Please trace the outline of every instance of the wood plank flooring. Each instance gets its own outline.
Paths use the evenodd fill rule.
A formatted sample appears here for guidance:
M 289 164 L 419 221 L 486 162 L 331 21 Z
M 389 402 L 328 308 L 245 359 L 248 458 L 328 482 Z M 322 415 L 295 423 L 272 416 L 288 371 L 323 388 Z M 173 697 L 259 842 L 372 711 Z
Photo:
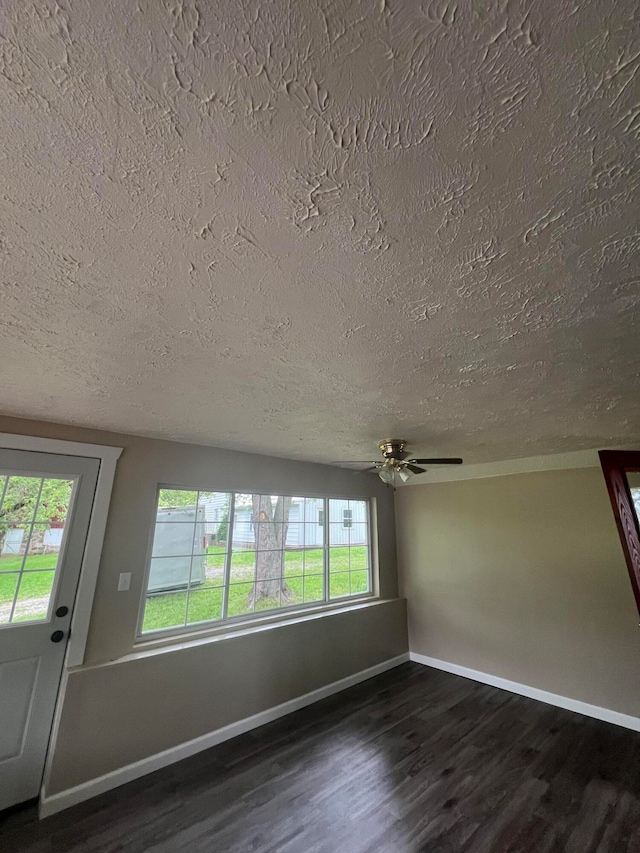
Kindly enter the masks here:
M 33 806 L 4 816 L 0 828 L 0 850 L 7 853 L 217 853 L 224 851 L 291 853 L 355 853 L 375 851 L 398 853 L 487 853 L 564 851 L 575 853 L 640 853 L 640 735 L 465 679 L 410 663 L 280 720 L 40 822 Z

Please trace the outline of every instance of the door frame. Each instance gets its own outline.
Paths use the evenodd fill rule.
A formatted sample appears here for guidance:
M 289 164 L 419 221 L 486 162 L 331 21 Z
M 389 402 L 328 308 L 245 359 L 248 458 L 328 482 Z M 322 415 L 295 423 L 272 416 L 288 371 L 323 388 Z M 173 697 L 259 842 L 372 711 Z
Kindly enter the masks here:
M 637 607 L 640 614 L 640 526 L 634 506 L 628 481 L 626 475 L 626 471 L 640 471 L 640 451 L 608 451 L 604 450 L 599 452 L 600 461 L 628 570 Z
M 123 448 L 16 434 L 0 433 L 0 448 L 97 459 L 99 463 L 99 472 L 83 557 L 71 624 L 71 631 L 66 650 L 63 672 L 72 667 L 81 666 L 84 662 L 92 606 L 97 580 L 116 466 Z
M 49 740 L 39 798 L 39 817 L 44 817 L 42 806 L 45 785 L 50 772 L 50 763 L 60 723 L 60 719 L 70 668 L 83 666 L 92 608 L 100 563 L 117 461 L 123 451 L 122 447 L 100 445 L 19 434 L 0 433 L 0 448 L 97 459 L 99 463 L 98 475 L 72 615 L 70 630 L 49 736 Z

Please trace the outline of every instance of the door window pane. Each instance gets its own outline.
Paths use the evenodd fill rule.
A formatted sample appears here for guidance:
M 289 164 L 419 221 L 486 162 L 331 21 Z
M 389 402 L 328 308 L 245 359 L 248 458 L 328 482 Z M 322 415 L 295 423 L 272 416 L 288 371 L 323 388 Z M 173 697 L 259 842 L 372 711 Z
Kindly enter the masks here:
M 75 480 L 32 476 L 17 476 L 0 472 L 0 579 L 0 623 L 42 621 L 48 618 L 52 590 L 64 543 L 65 533 Z
M 67 519 L 73 487 L 73 480 L 64 480 L 44 479 L 42 488 L 35 515 L 34 521 L 49 524 L 55 528 L 63 528 Z
M 14 524 L 28 523 L 33 521 L 35 515 L 42 482 L 41 478 L 23 476 L 9 476 L 2 508 L 4 522 Z
M 22 573 L 17 597 L 15 603 L 12 622 L 23 621 L 33 621 L 46 619 L 50 597 L 53 586 L 55 571 L 32 571 Z
M 14 573 L 6 573 L 0 575 L 0 625 L 9 623 L 11 617 L 14 600 L 20 577 L 20 573 L 16 572 Z
M 50 569 L 56 570 L 60 555 L 64 526 L 57 525 L 35 523 L 32 528 L 28 552 L 25 557 L 24 566 L 24 571 Z
M 22 524 L 11 524 L 3 523 L 3 519 L 0 519 L 0 571 L 20 571 L 27 548 L 29 540 L 30 525 Z

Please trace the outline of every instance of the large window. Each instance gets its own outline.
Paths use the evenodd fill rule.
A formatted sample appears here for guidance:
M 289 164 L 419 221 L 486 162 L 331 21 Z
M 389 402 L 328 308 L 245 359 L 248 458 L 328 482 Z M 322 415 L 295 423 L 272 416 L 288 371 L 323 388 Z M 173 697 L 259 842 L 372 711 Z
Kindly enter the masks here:
M 259 612 L 314 606 L 372 594 L 369 501 L 331 498 L 195 491 L 162 488 L 159 492 L 155 527 L 148 572 L 141 632 L 177 629 L 201 623 L 248 618 Z

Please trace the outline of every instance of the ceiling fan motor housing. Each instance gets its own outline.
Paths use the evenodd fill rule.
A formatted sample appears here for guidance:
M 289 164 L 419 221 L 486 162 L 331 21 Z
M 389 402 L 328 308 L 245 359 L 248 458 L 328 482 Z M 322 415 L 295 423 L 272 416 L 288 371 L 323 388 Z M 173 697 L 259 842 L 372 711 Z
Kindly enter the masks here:
M 406 440 L 400 439 L 384 439 L 379 444 L 379 449 L 386 460 L 396 460 L 401 461 L 405 458 L 407 454 L 404 449 L 406 445 Z

